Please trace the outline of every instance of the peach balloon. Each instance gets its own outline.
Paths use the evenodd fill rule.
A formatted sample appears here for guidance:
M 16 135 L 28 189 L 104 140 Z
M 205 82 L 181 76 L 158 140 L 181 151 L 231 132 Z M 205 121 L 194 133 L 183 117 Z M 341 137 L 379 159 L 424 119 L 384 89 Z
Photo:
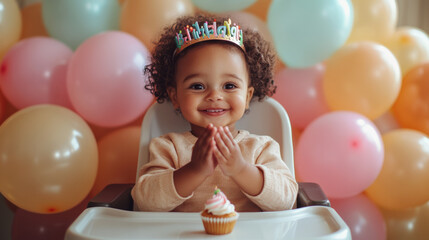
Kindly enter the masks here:
M 352 30 L 348 40 L 347 41 L 348 43 L 352 42 L 368 40 L 369 41 L 373 41 L 381 43 L 391 37 L 395 30 L 397 22 L 397 6 L 395 0 L 351 0 L 353 5 L 354 13 L 354 20 Z
M 269 7 L 272 1 L 273 0 L 259 0 L 244 10 L 246 12 L 248 12 L 258 17 L 264 21 L 265 23 L 267 19 L 268 11 Z
M 48 36 L 48 34 L 43 22 L 42 15 L 42 3 L 40 2 L 35 2 L 35 3 L 28 5 L 21 9 L 22 19 L 22 28 L 21 39 L 37 36 Z
M 333 110 L 345 110 L 357 112 L 371 119 L 377 118 L 390 109 L 397 97 L 401 87 L 401 77 L 399 65 L 393 54 L 385 47 L 379 44 L 370 42 L 357 42 L 346 45 L 336 52 L 331 58 L 326 61 L 326 70 L 323 82 L 323 86 L 324 92 L 328 106 Z
M 419 29 L 410 27 L 402 27 L 397 29 L 391 37 L 386 41 L 385 46 L 390 49 L 397 59 L 399 63 L 401 69 L 402 75 L 405 75 L 408 71 L 417 66 L 421 64 L 429 61 L 429 38 L 427 34 L 423 31 Z
M 21 34 L 22 28 L 22 23 L 20 10 L 17 1 L 13 0 L 0 0 L 0 57 L 0 61 L 11 46 L 15 44 L 19 39 Z
M 413 208 L 401 210 L 393 210 L 385 209 L 381 208 L 387 227 L 387 236 L 389 240 L 402 240 L 406 239 L 419 240 L 424 240 L 428 238 L 429 234 L 429 202 L 420 206 Z
M 425 63 L 409 71 L 403 78 L 403 84 L 398 97 L 392 108 L 392 111 L 400 126 L 415 129 L 424 132 L 425 134 L 429 134 L 429 69 L 429 63 Z
M 194 10 L 192 2 L 189 0 L 164 0 L 152 1 L 128 0 L 122 4 L 122 10 L 120 20 L 120 29 L 133 35 L 139 39 L 149 49 L 153 49 L 153 41 L 157 39 L 165 26 L 171 24 L 179 17 L 194 14 Z
M 429 191 L 427 191 L 427 183 L 429 183 L 429 138 L 422 133 L 414 130 L 406 129 L 398 129 L 387 133 L 382 136 L 385 150 L 385 156 L 383 165 L 380 173 L 374 182 L 366 190 L 367 196 L 378 205 L 388 209 L 402 209 L 414 207 L 421 205 L 429 200 Z
M 8 118 L 0 127 L 0 191 L 7 199 L 20 208 L 37 213 L 57 213 L 73 208 L 86 197 L 93 185 L 97 171 L 98 155 L 96 141 L 89 127 L 83 119 L 69 109 L 53 105 L 36 105 L 19 111 Z
M 132 126 L 119 129 L 109 133 L 103 137 L 98 141 L 99 157 L 99 166 L 96 179 L 90 195 L 94 196 L 109 184 L 116 183 L 134 183 L 136 179 L 138 157 L 139 151 L 139 146 L 141 131 L 141 127 L 137 126 Z

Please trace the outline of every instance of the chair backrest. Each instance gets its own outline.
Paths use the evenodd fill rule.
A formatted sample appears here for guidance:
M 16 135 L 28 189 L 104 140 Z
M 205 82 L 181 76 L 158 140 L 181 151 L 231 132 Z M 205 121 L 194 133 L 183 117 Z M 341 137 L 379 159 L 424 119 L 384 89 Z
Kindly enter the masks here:
M 255 100 L 250 103 L 250 111 L 244 114 L 243 118 L 239 120 L 236 125 L 236 129 L 242 129 L 247 130 L 251 133 L 261 135 L 269 135 L 279 143 L 282 157 L 295 178 L 292 140 L 291 127 L 289 118 L 283 106 L 275 100 L 271 98 L 267 98 L 261 102 Z M 190 131 L 190 124 L 179 114 L 175 110 L 170 102 L 166 102 L 162 104 L 155 103 L 148 109 L 143 120 L 141 131 L 140 147 L 137 172 L 141 166 L 148 162 L 149 156 L 149 152 L 148 147 L 151 139 L 165 134 L 171 132 L 179 132 Z

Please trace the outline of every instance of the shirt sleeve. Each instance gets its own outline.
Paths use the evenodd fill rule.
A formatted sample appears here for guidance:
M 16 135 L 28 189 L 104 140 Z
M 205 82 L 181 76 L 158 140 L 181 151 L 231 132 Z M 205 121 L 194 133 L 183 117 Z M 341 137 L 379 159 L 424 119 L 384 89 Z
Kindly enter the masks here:
M 255 165 L 263 172 L 264 180 L 263 188 L 259 195 L 253 196 L 244 193 L 247 197 L 264 211 L 276 211 L 292 209 L 296 201 L 298 190 L 298 185 L 284 161 L 281 159 L 279 144 L 270 138 L 270 140 L 264 142 L 259 150 L 261 154 L 257 154 Z
M 149 146 L 150 158 L 149 162 L 143 166 L 139 172 L 139 177 L 131 193 L 138 210 L 143 211 L 171 211 L 188 199 L 192 197 L 192 195 L 184 198 L 179 195 L 176 190 L 174 185 L 173 174 L 174 170 L 178 167 L 178 157 L 173 143 L 168 138 L 162 137 L 152 139 Z

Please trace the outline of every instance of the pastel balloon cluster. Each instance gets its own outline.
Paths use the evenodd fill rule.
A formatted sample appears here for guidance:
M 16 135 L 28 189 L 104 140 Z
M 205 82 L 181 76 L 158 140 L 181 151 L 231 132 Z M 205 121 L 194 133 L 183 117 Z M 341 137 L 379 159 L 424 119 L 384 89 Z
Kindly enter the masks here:
M 149 63 L 151 49 L 162 28 L 181 16 L 193 14 L 198 11 L 229 15 L 243 26 L 261 32 L 263 37 L 273 45 L 279 59 L 275 76 L 277 92 L 273 97 L 283 105 L 288 112 L 294 129 L 295 165 L 298 180 L 318 182 L 332 201 L 332 205 L 346 221 L 352 231 L 353 239 L 391 239 L 412 222 L 423 236 L 427 225 L 429 192 L 421 187 L 429 181 L 429 125 L 429 39 L 426 32 L 415 27 L 397 27 L 398 10 L 396 0 L 241 0 L 237 1 L 179 0 L 142 1 L 138 0 L 49 0 L 19 7 L 15 0 L 0 0 L 0 159 L 0 192 L 17 208 L 16 223 L 30 226 L 26 220 L 38 218 L 36 213 L 64 213 L 64 219 L 71 221 L 84 206 L 85 201 L 110 183 L 133 183 L 136 171 L 141 118 L 154 99 L 144 88 L 143 66 Z M 60 219 L 58 217 L 34 222 L 51 226 Z M 402 218 L 395 211 L 412 211 Z M 41 234 L 27 229 L 30 235 Z M 408 239 L 417 236 L 410 232 Z
M 140 126 L 145 111 L 153 102 L 153 96 L 144 88 L 145 80 L 141 70 L 151 61 L 147 45 L 157 33 L 156 29 L 182 15 L 193 13 L 193 7 L 190 1 L 128 1 L 121 4 L 112 0 L 95 1 L 91 0 L 77 1 L 45 1 L 19 7 L 16 1 L 0 0 L 0 100 L 0 146 L 2 154 L 0 162 L 0 192 L 14 205 L 33 213 L 58 213 L 68 211 L 83 201 L 87 195 L 93 196 L 110 183 L 132 183 L 136 172 Z M 161 25 L 152 28 L 154 15 L 159 18 L 164 14 L 164 19 L 156 21 Z M 140 35 L 134 30 L 147 29 L 146 35 Z M 147 18 L 135 21 L 134 17 L 140 17 L 144 11 Z M 172 9 L 167 15 L 163 13 L 168 9 Z
M 429 39 L 427 33 L 415 27 L 396 27 L 398 12 L 396 2 L 391 0 L 318 1 L 316 5 L 303 1 L 284 0 L 271 3 L 268 17 L 268 24 L 275 46 L 280 58 L 286 66 L 278 69 L 275 76 L 278 91 L 273 97 L 281 103 L 288 112 L 294 131 L 295 168 L 298 180 L 317 182 L 332 201 L 333 206 L 348 223 L 352 231 L 353 239 L 386 239 L 389 232 L 387 221 L 391 216 L 369 213 L 380 208 L 386 211 L 420 208 L 429 200 L 429 191 L 420 187 L 428 182 L 429 170 L 429 126 L 429 95 L 427 89 L 429 85 Z M 336 11 L 336 14 L 324 15 L 330 11 Z M 343 25 L 334 27 L 335 23 Z

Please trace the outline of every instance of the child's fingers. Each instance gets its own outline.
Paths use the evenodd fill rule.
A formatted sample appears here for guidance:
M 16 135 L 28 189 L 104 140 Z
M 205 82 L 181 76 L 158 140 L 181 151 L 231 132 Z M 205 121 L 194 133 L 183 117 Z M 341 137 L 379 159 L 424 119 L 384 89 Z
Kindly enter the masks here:
M 216 146 L 218 150 L 219 150 L 221 154 L 225 156 L 229 155 L 229 149 L 228 147 L 221 136 L 222 134 L 223 133 L 219 132 L 217 133 L 216 134 L 214 138 L 216 143 Z
M 219 130 L 220 136 L 225 145 L 228 149 L 232 149 L 234 147 L 234 143 L 235 143 L 232 137 L 232 135 L 229 131 L 222 127 L 220 127 Z
M 196 145 L 203 145 L 203 146 L 208 144 L 209 142 L 213 137 L 216 131 L 216 129 L 209 125 L 209 126 L 198 139 Z
M 225 127 L 224 129 L 231 142 L 235 143 L 234 138 L 228 127 Z
M 222 165 L 226 163 L 227 161 L 223 154 L 220 152 L 219 148 L 215 145 L 213 150 L 213 154 L 215 157 L 218 163 L 218 164 Z

